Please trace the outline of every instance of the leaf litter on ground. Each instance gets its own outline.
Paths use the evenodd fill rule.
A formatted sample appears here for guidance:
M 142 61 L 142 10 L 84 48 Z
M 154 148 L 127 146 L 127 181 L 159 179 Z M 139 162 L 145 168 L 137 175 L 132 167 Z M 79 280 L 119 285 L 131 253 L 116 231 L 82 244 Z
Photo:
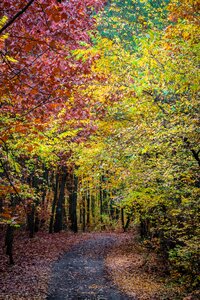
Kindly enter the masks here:
M 42 232 L 38 233 L 34 238 L 30 239 L 27 237 L 27 233 L 20 233 L 18 232 L 15 237 L 14 248 L 14 259 L 15 263 L 12 267 L 8 265 L 8 259 L 5 253 L 3 234 L 1 232 L 0 245 L 0 300 L 10 299 L 11 300 L 41 300 L 45 299 L 48 286 L 48 282 L 50 277 L 52 263 L 60 257 L 65 252 L 69 250 L 72 246 L 89 238 L 89 234 L 76 234 L 65 232 L 50 234 Z

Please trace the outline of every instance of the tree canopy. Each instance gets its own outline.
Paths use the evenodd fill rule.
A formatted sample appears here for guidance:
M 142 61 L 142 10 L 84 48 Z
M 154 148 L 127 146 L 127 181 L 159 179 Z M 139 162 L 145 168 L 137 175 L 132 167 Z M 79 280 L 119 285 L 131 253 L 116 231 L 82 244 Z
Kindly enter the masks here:
M 199 174 L 200 160 L 199 137 L 199 1 L 174 0 L 158 1 L 143 0 L 111 1 L 92 0 L 48 1 L 6 1 L 0 2 L 0 53 L 1 57 L 0 116 L 0 206 L 1 226 L 7 226 L 7 237 L 14 228 L 28 226 L 31 236 L 42 227 L 56 232 L 70 227 L 73 231 L 120 226 L 126 230 L 131 222 L 139 227 L 141 239 L 166 260 L 166 267 L 172 278 L 191 291 L 198 286 L 199 252 L 199 197 L 200 179 Z M 7 238 L 7 249 L 12 264 L 12 252 L 8 245 L 12 239 Z

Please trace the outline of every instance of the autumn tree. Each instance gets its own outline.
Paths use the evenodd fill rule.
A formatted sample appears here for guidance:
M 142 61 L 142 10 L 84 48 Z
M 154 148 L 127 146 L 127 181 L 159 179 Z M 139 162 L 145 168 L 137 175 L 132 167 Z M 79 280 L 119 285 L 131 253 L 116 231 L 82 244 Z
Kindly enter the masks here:
M 1 187 L 2 201 L 2 221 L 10 225 L 17 223 L 24 222 L 24 212 L 28 217 L 28 225 L 32 236 L 37 224 L 37 207 L 45 204 L 45 196 L 49 181 L 45 174 L 54 165 L 59 160 L 60 166 L 70 150 L 65 142 L 64 154 L 60 147 L 52 149 L 59 134 L 63 140 L 68 135 L 64 132 L 74 131 L 81 136 L 88 135 L 91 129 L 88 122 L 82 124 L 81 119 L 89 118 L 89 110 L 74 90 L 82 83 L 83 78 L 82 74 L 90 72 L 90 61 L 84 62 L 73 58 L 71 51 L 79 47 L 84 48 L 84 43 L 90 43 L 90 37 L 86 32 L 96 24 L 90 13 L 101 8 L 102 1 L 70 1 L 66 2 L 56 1 L 34 1 L 19 1 L 5 1 L 0 4 L 2 22 L 0 31 L 1 35 L 1 62 L 2 66 L 0 95 L 1 101 L 1 167 L 2 183 Z M 70 133 L 68 140 L 73 141 L 74 135 Z M 63 121 L 55 121 L 61 116 Z M 50 151 L 51 155 L 47 157 Z

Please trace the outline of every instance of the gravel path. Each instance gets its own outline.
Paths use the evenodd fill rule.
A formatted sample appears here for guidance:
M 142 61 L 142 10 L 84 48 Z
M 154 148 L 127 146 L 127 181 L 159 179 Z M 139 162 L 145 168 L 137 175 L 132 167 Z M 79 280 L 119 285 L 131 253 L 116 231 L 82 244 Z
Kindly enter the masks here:
M 47 300 L 123 300 L 134 299 L 122 294 L 113 284 L 106 274 L 104 263 L 104 258 L 110 248 L 114 245 L 118 243 L 117 236 L 115 235 L 94 236 L 93 238 L 73 247 L 70 252 L 68 252 L 58 261 L 54 265 Z

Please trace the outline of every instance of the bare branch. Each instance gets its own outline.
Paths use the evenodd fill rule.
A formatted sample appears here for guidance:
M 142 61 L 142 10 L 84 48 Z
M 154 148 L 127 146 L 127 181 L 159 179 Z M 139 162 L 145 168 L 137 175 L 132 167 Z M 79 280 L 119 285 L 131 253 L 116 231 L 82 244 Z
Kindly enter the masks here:
M 0 29 L 0 34 L 2 34 L 8 27 L 14 23 L 16 19 L 20 17 L 29 7 L 34 1 L 35 0 L 30 0 L 25 7 L 21 10 L 11 19 Z

